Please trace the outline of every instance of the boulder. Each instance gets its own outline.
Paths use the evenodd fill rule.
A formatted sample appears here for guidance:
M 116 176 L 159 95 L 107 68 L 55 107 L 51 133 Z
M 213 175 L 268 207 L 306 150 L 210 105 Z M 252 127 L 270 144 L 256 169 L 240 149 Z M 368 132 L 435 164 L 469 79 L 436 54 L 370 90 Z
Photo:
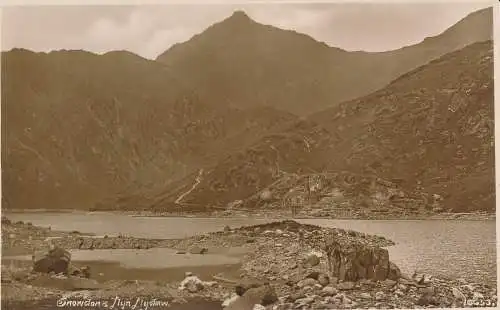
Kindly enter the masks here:
M 225 310 L 253 310 L 255 305 L 259 305 L 266 306 L 275 302 L 278 300 L 277 295 L 274 289 L 269 284 L 265 284 L 265 285 L 255 288 L 248 289 L 241 297 L 237 299 L 226 307 Z
M 246 281 L 242 281 L 235 286 L 235 291 L 238 296 L 242 296 L 248 289 L 261 287 L 262 285 L 263 284 L 257 281 L 247 280 Z
M 305 277 L 307 278 L 311 278 L 315 280 L 318 280 L 318 278 L 320 274 L 320 272 L 318 271 L 314 271 L 310 273 Z
M 277 301 L 278 299 L 277 295 L 274 289 L 271 285 L 267 284 L 257 288 L 251 288 L 246 291 L 243 296 L 245 298 L 255 299 L 258 300 L 258 304 L 265 306 L 269 305 Z
M 68 268 L 68 270 L 67 274 L 70 276 L 80 277 L 85 278 L 90 278 L 91 275 L 90 268 L 89 266 L 83 266 L 79 268 L 76 267 L 72 265 L 71 264 Z
M 267 189 L 264 190 L 260 193 L 259 198 L 263 201 L 270 201 L 272 199 L 273 195 L 271 191 Z
M 427 306 L 432 305 L 436 306 L 439 305 L 439 302 L 435 296 L 431 293 L 427 292 L 427 293 L 422 294 L 418 300 L 417 300 L 416 304 L 420 306 Z
M 320 261 L 319 257 L 315 254 L 309 254 L 306 259 L 305 258 L 304 264 L 312 267 L 317 265 L 321 262 Z
M 370 279 L 378 281 L 383 281 L 387 279 L 398 280 L 401 273 L 398 267 L 389 261 L 389 255 L 388 250 L 380 247 L 367 245 L 357 240 L 348 239 L 340 237 L 337 235 L 333 234 L 327 238 L 323 248 L 327 254 L 328 268 L 331 276 L 336 277 L 340 280 L 345 281 L 357 281 L 363 279 Z
M 204 282 L 197 277 L 195 276 L 187 276 L 180 284 L 179 290 L 186 290 L 192 293 L 195 293 L 199 291 L 204 289 Z
M 401 277 L 401 272 L 398 266 L 392 262 L 389 262 L 389 272 L 387 276 L 387 279 L 395 281 L 399 280 Z
M 321 273 L 318 277 L 318 281 L 321 286 L 323 287 L 328 285 L 329 283 L 330 285 L 330 280 L 328 275 Z
M 311 286 L 311 287 L 316 285 L 317 283 L 318 285 L 318 281 L 312 278 L 307 278 L 303 280 L 302 280 L 297 283 L 297 287 L 301 288 Z
M 394 287 L 397 283 L 395 280 L 387 279 L 386 280 L 382 282 L 382 285 L 386 286 L 384 287 L 390 288 Z
M 240 298 L 241 297 L 236 294 L 233 294 L 232 296 L 228 298 L 223 301 L 222 306 L 224 308 L 228 306 Z
M 338 292 L 337 288 L 335 288 L 331 286 L 327 286 L 323 288 L 321 293 L 325 296 L 333 296 L 337 294 Z
M 33 269 L 35 272 L 48 273 L 53 272 L 57 274 L 62 273 L 67 274 L 69 265 L 71 260 L 71 255 L 68 251 L 63 249 L 59 247 L 56 247 L 48 251 L 36 251 L 32 257 L 33 263 Z

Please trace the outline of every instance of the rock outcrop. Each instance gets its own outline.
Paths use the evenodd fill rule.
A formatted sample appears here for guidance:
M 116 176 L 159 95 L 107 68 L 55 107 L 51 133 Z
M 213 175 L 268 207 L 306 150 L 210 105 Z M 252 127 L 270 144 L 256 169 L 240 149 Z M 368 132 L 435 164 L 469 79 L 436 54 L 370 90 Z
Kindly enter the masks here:
M 364 244 L 355 240 L 350 240 L 347 243 L 344 238 L 339 238 L 336 234 L 332 234 L 325 242 L 325 250 L 327 254 L 328 266 L 331 275 L 343 281 L 357 281 L 363 279 L 372 279 L 378 281 L 383 281 L 387 279 L 393 280 L 397 280 L 401 274 L 398 267 L 393 263 L 389 261 L 389 255 L 388 250 L 377 246 L 372 246 Z

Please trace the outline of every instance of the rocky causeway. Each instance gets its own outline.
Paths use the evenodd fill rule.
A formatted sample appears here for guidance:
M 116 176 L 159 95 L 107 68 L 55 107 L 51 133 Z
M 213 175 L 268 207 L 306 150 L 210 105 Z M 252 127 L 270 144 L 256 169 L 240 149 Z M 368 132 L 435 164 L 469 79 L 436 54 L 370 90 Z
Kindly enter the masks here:
M 495 286 L 481 283 L 471 283 L 463 279 L 447 279 L 417 272 L 411 275 L 403 274 L 390 259 L 387 249 L 395 243 L 383 237 L 353 231 L 302 224 L 289 220 L 236 228 L 226 227 L 222 231 L 178 239 L 148 239 L 125 236 L 92 236 L 74 232 L 56 232 L 47 227 L 40 227 L 21 222 L 13 223 L 3 216 L 2 221 L 2 305 L 9 309 L 52 309 L 64 302 L 68 309 L 75 309 L 71 303 L 80 300 L 82 310 L 93 302 L 112 303 L 128 301 L 130 309 L 134 303 L 151 308 L 196 309 L 335 309 L 372 308 L 415 308 L 496 306 L 497 290 Z M 170 276 L 174 271 L 164 273 L 160 279 L 122 279 L 104 276 L 84 263 L 71 261 L 71 250 L 128 249 L 139 251 L 153 248 L 166 248 L 174 250 L 177 255 L 208 255 L 222 252 L 238 258 L 239 262 L 229 271 L 221 271 L 208 265 L 203 268 L 177 267 L 175 271 L 183 274 L 182 278 Z M 15 264 L 7 258 L 12 255 L 33 255 L 33 261 Z

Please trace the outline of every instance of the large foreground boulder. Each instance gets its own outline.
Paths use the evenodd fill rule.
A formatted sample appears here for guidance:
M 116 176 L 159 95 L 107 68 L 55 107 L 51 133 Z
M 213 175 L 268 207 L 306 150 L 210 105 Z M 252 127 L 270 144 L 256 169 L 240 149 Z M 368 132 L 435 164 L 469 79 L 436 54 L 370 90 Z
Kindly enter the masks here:
M 255 305 L 259 305 L 266 306 L 272 304 L 278 300 L 276 292 L 272 286 L 268 284 L 266 284 L 256 288 L 251 288 L 246 291 L 242 296 L 231 303 L 224 310 L 253 310 Z
M 33 261 L 33 270 L 37 272 L 46 273 L 54 272 L 55 274 L 62 273 L 67 274 L 69 265 L 71 260 L 71 255 L 68 251 L 60 247 L 56 247 L 48 251 L 36 251 L 32 257 Z
M 387 279 L 396 280 L 400 277 L 401 273 L 396 265 L 389 261 L 389 254 L 387 249 L 375 246 L 371 246 L 356 240 L 348 240 L 339 237 L 335 234 L 333 234 L 326 240 L 324 249 L 327 254 L 328 265 L 331 275 L 343 281 L 357 281 L 363 279 L 370 279 L 378 281 L 383 281 Z
M 243 294 L 247 291 L 252 288 L 256 288 L 261 287 L 264 283 L 261 282 L 263 281 L 260 281 L 252 279 L 244 279 L 246 280 L 241 280 L 235 287 L 235 293 L 239 296 L 243 296 Z

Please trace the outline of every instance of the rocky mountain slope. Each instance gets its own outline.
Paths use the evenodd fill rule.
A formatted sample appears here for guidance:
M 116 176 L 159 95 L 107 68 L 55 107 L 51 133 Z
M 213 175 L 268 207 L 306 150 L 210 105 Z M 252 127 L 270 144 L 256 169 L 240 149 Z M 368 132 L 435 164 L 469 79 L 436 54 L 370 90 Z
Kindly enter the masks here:
M 418 208 L 437 208 L 457 211 L 478 210 L 495 210 L 494 197 L 493 68 L 492 41 L 472 44 L 461 50 L 446 55 L 400 77 L 384 88 L 367 96 L 344 103 L 298 122 L 281 133 L 265 137 L 247 149 L 232 154 L 207 171 L 194 185 L 194 176 L 185 179 L 184 184 L 167 190 L 154 201 L 169 201 L 164 197 L 174 197 L 190 188 L 183 201 L 188 205 L 225 207 L 236 200 L 242 200 L 236 204 L 251 207 L 279 207 L 284 193 L 293 188 L 307 192 L 306 173 L 321 179 L 321 171 L 330 173 L 320 196 L 351 196 L 359 206 L 362 198 L 373 206 L 379 201 L 386 202 L 385 207 L 399 205 L 403 207 L 413 204 Z M 158 208 L 163 204 L 152 204 Z M 373 185 L 378 182 L 383 186 Z
M 472 43 L 492 39 L 492 8 L 473 12 L 438 36 L 427 38 L 418 44 L 383 53 L 349 52 L 335 47 L 331 47 L 308 36 L 296 32 L 260 24 L 249 18 L 244 12 L 238 11 L 225 20 L 212 26 L 184 43 L 175 45 L 157 57 L 158 61 L 165 64 L 183 78 L 193 82 L 205 100 L 213 102 L 224 102 L 239 107 L 244 107 L 260 105 L 269 106 L 302 115 L 306 115 L 332 105 L 367 94 L 381 88 L 400 75 L 447 53 L 464 47 Z
M 339 169 L 331 163 L 333 147 L 343 154 L 349 150 L 341 143 L 347 133 L 337 133 L 328 121 L 322 122 L 315 117 L 299 120 L 293 113 L 302 115 L 330 106 L 334 109 L 340 102 L 378 89 L 400 74 L 443 54 L 475 41 L 491 37 L 492 9 L 487 9 L 471 14 L 439 36 L 425 40 L 417 45 L 385 53 L 348 52 L 319 43 L 308 36 L 256 23 L 240 11 L 185 43 L 176 45 L 152 62 L 124 50 L 98 55 L 82 51 L 61 51 L 48 53 L 35 53 L 20 49 L 2 53 L 2 204 L 8 208 L 88 208 L 98 202 L 101 208 L 163 208 L 168 202 L 197 203 L 204 207 L 206 203 L 218 205 L 249 196 L 268 185 L 285 172 L 308 173 L 328 168 Z
M 102 199 L 120 192 L 164 185 L 171 181 L 186 175 L 198 167 L 212 163 L 225 154 L 241 147 L 287 122 L 294 120 L 296 116 L 269 108 L 255 108 L 247 111 L 221 106 L 210 106 L 195 92 L 157 63 L 126 52 L 113 52 L 101 56 L 81 51 L 63 51 L 46 54 L 20 50 L 13 50 L 2 54 L 2 148 L 3 206 L 21 208 L 87 208 Z

